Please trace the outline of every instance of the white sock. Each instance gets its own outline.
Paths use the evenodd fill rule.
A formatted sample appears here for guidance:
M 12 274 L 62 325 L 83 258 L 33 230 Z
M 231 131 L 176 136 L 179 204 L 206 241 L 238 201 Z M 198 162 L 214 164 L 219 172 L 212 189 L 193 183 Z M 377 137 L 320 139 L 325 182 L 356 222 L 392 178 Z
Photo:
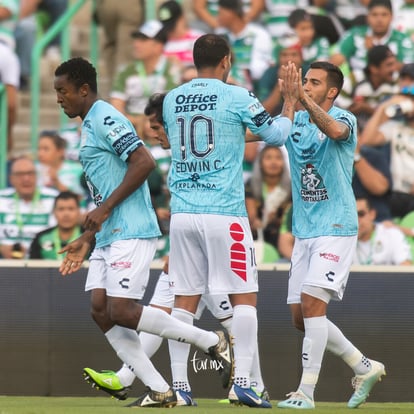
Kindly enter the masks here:
M 160 336 L 155 335 L 144 332 L 140 332 L 139 337 L 143 350 L 147 356 L 151 359 L 161 345 L 163 340 Z M 130 370 L 126 364 L 122 364 L 124 365 L 116 373 L 122 385 L 126 387 L 131 386 L 135 378 L 135 374 Z
M 129 369 L 128 365 L 124 363 L 120 369 L 116 372 L 117 377 L 118 375 L 119 380 L 124 387 L 130 387 L 133 383 L 136 377 L 134 373 Z
M 343 359 L 354 371 L 356 375 L 362 375 L 366 373 L 371 369 L 371 365 L 369 359 L 364 356 L 344 335 L 338 327 L 329 320 L 328 321 L 328 335 L 327 350 Z
M 259 353 L 258 346 L 257 342 L 257 348 L 253 356 L 252 367 L 250 377 L 251 386 L 254 387 L 259 394 L 263 393 L 264 388 L 264 384 L 261 371 Z M 232 317 L 225 320 L 221 321 L 221 325 L 225 328 L 230 336 L 232 335 L 231 331 L 232 321 Z
M 144 306 L 142 312 L 137 328 L 138 331 L 142 331 L 158 335 L 164 338 L 173 339 L 182 342 L 193 344 L 205 352 L 207 352 L 210 347 L 216 345 L 218 342 L 218 335 L 211 331 L 206 331 L 183 322 L 161 310 L 150 306 Z
M 325 349 L 327 344 L 328 332 L 327 320 L 326 316 L 320 316 L 318 317 L 304 318 L 305 334 L 302 349 L 302 361 L 303 371 L 301 381 L 299 387 L 307 396 L 313 399 L 314 391 L 317 382 Z
M 168 340 L 169 349 L 171 365 L 173 388 L 177 389 L 181 389 L 185 391 L 191 391 L 191 389 L 188 378 L 188 360 L 190 349 L 190 344 L 173 340 Z M 178 308 L 174 308 L 172 311 L 171 316 L 189 325 L 193 325 L 194 315 L 186 310 Z
M 169 386 L 158 371 L 155 368 L 143 350 L 137 332 L 133 330 L 116 325 L 105 333 L 106 338 L 116 352 L 119 358 L 128 365 L 128 366 L 133 372 L 145 385 L 158 392 L 168 392 Z
M 253 355 L 252 367 L 251 372 L 250 378 L 251 380 L 251 386 L 254 386 L 259 395 L 262 393 L 265 387 L 264 384 L 261 371 L 259 353 L 258 344 L 257 342 L 257 347 Z
M 147 356 L 151 359 L 156 352 L 157 352 L 161 345 L 163 341 L 163 338 L 157 335 L 152 334 L 145 332 L 141 332 L 140 331 L 139 336 L 143 349 Z
M 253 356 L 257 349 L 257 331 L 258 327 L 257 318 L 257 312 L 255 306 L 243 305 L 236 305 L 233 310 L 232 334 L 234 338 L 234 354 L 235 366 L 234 381 L 237 385 L 248 388 L 250 387 L 250 378 L 253 361 Z
M 230 318 L 220 321 L 221 325 L 225 328 L 230 336 L 231 336 L 231 330 L 233 319 L 231 316 Z

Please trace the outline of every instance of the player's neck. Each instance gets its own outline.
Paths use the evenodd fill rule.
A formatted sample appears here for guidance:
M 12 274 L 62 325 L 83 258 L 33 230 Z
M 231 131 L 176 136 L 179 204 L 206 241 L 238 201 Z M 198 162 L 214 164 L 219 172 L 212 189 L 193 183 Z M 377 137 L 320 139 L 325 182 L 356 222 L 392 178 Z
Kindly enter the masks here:
M 216 68 L 206 68 L 198 71 L 198 73 L 197 78 L 212 79 L 223 80 L 223 75 L 222 71 L 221 71 Z

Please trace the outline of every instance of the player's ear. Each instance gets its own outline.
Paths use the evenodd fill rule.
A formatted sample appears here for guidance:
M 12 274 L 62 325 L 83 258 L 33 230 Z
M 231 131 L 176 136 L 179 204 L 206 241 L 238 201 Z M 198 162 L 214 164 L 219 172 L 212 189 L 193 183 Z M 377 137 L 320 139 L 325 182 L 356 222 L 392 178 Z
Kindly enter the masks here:
M 84 84 L 80 87 L 79 92 L 82 97 L 86 97 L 89 93 L 90 89 L 88 84 L 84 83 L 86 84 Z
M 227 56 L 224 56 L 220 62 L 220 64 L 223 69 L 227 69 L 231 64 L 231 57 L 229 55 L 225 55 Z
M 327 97 L 332 100 L 334 100 L 337 96 L 338 92 L 338 88 L 336 87 L 330 87 L 328 91 Z

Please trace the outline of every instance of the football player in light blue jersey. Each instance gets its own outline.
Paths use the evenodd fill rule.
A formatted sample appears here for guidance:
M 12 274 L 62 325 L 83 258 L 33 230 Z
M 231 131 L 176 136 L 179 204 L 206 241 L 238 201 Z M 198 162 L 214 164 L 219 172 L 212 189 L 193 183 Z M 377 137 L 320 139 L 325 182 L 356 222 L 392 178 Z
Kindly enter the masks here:
M 125 363 L 117 372 L 109 370 L 96 371 L 90 368 L 84 368 L 85 379 L 94 386 L 118 399 L 126 399 L 136 376 Z M 193 406 L 197 405 L 193 397 L 187 373 L 190 345 L 188 345 L 187 353 L 181 353 L 175 356 L 178 360 L 171 361 L 172 385 L 177 397 L 177 406 Z M 206 295 L 202 296 L 197 310 L 195 319 L 199 319 L 205 306 L 218 319 L 223 327 L 231 334 L 232 310 L 228 296 L 224 294 L 218 295 Z M 156 93 L 151 96 L 145 108 L 144 114 L 148 117 L 149 125 L 160 145 L 165 150 L 170 149 L 170 145 L 164 129 L 162 115 L 163 103 L 166 93 Z M 163 270 L 159 277 L 149 304 L 158 307 L 171 314 L 174 303 L 174 295 L 169 283 L 168 270 L 168 255 Z M 258 350 L 257 351 L 253 363 L 251 375 L 251 381 L 261 398 L 269 401 L 270 397 L 262 379 Z M 152 357 L 161 345 L 163 338 L 140 331 L 139 336 L 143 347 L 148 356 Z
M 282 146 L 291 127 L 291 120 L 283 115 L 277 121 L 273 120 L 254 94 L 243 88 L 225 83 L 222 79 L 199 77 L 169 92 L 165 100 L 163 117 L 172 151 L 172 161 L 169 177 L 169 187 L 172 195 L 171 204 L 171 213 L 196 213 L 246 216 L 242 170 L 242 162 L 244 154 L 246 127 L 271 145 Z
M 163 116 L 165 128 L 171 147 L 172 159 L 168 181 L 171 198 L 170 253 L 170 278 L 175 296 L 175 306 L 171 314 L 191 325 L 202 293 L 228 294 L 234 310 L 231 331 L 235 339 L 234 349 L 235 367 L 234 380 L 229 393 L 229 400 L 234 403 L 269 409 L 272 405 L 251 388 L 250 379 L 253 359 L 257 349 L 257 321 L 256 306 L 258 286 L 253 241 L 245 205 L 242 165 L 247 128 L 271 145 L 283 145 L 289 133 L 294 112 L 295 97 L 292 66 L 286 69 L 280 82 L 285 101 L 280 118 L 274 121 L 254 95 L 243 87 L 226 84 L 231 65 L 231 50 L 225 39 L 219 35 L 207 34 L 196 40 L 193 50 L 193 58 L 198 73 L 196 78 L 167 93 L 163 107 Z M 170 346 L 171 360 L 175 353 L 184 352 L 182 344 L 175 342 Z
M 292 253 L 287 302 L 290 306 L 295 326 L 305 332 L 302 349 L 303 372 L 298 390 L 289 394 L 287 399 L 278 403 L 279 408 L 311 409 L 315 407 L 313 395 L 318 378 L 325 348 L 341 357 L 355 372 L 354 385 L 355 391 L 348 403 L 348 407 L 355 408 L 365 401 L 371 389 L 385 372 L 383 364 L 365 357 L 326 316 L 329 300 L 341 300 L 345 289 L 355 249 L 358 229 L 355 199 L 351 185 L 354 153 L 357 139 L 357 127 L 354 115 L 332 105 L 343 85 L 343 75 L 337 66 L 327 62 L 313 62 L 305 76 L 303 84 L 299 81 L 302 77 L 301 69 L 298 74 L 297 99 L 304 109 L 295 113 L 292 129 L 286 144 L 288 150 L 292 181 L 294 249 Z
M 63 275 L 71 274 L 80 268 L 90 245 L 91 238 L 96 237 L 96 246 L 91 255 L 85 290 L 91 291 L 92 316 L 119 357 L 128 365 L 147 387 L 146 392 L 129 406 L 136 407 L 171 407 L 177 404 L 176 395 L 145 354 L 137 331 L 147 332 L 167 338 L 194 344 L 209 354 L 222 367 L 221 371 L 230 382 L 232 362 L 230 345 L 223 332 L 209 332 L 186 324 L 172 317 L 162 310 L 137 303 L 144 295 L 149 275 L 150 264 L 155 253 L 157 238 L 160 234 L 154 210 L 151 204 L 146 180 L 156 163 L 128 120 L 112 107 L 97 97 L 97 76 L 95 68 L 86 59 L 74 58 L 61 64 L 55 71 L 54 85 L 57 95 L 57 101 L 69 118 L 80 116 L 83 122 L 80 157 L 96 208 L 87 214 L 84 223 L 85 233 L 60 251 L 68 253 L 59 268 Z
M 130 164 L 126 162 L 132 153 L 143 145 L 142 141 L 137 138 L 134 128 L 130 121 L 110 104 L 99 100 L 92 106 L 83 120 L 79 158 L 85 171 L 86 181 L 95 205 L 99 207 L 113 192 L 121 184 Z M 117 240 L 123 240 L 127 238 L 134 238 L 138 235 L 142 238 L 152 238 L 160 235 L 155 212 L 152 206 L 147 181 L 145 181 L 116 207 L 102 224 L 100 230 L 96 235 L 96 246 L 101 247 L 109 245 Z M 93 122 L 98 119 L 102 122 Z M 134 220 L 129 219 L 134 216 Z

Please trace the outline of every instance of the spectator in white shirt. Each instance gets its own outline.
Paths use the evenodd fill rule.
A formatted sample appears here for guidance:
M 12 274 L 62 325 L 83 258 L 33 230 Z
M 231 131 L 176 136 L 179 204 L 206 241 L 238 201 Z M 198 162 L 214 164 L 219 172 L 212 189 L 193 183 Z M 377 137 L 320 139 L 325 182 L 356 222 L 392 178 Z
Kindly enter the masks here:
M 371 208 L 367 199 L 361 198 L 356 200 L 359 227 L 358 234 L 358 240 L 353 262 L 354 265 L 412 265 L 412 260 L 410 247 L 402 231 L 395 227 L 380 223 L 375 223 L 376 214 L 375 210 Z

